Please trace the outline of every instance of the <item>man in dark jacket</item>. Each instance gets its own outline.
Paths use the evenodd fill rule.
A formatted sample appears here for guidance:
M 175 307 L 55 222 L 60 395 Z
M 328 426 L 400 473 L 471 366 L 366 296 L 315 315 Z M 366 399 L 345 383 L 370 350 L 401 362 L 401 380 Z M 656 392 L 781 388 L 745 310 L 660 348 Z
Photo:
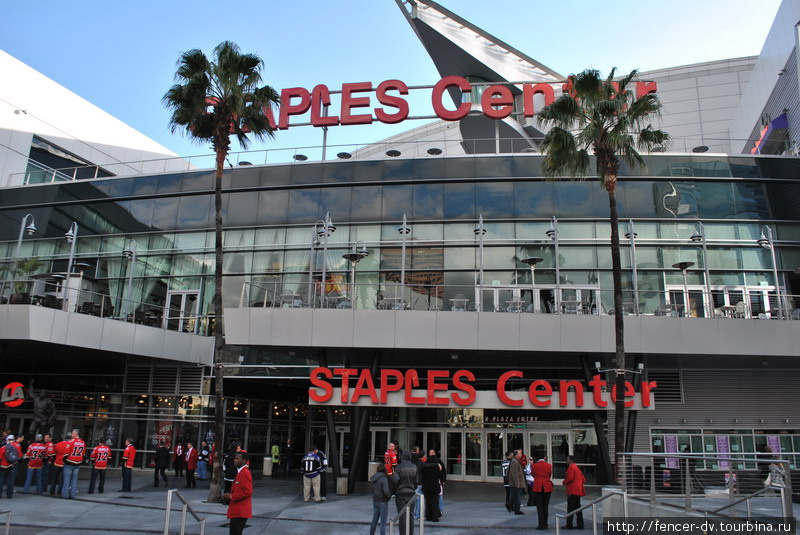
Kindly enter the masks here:
M 392 478 L 396 502 L 396 507 L 398 512 L 402 511 L 406 504 L 414 499 L 419 478 L 417 466 L 411 460 L 411 452 L 405 449 L 401 454 L 400 458 L 401 462 L 394 468 Z M 403 514 L 400 520 L 400 533 L 413 535 L 413 522 L 406 528 L 406 521 L 407 515 Z
M 522 454 L 521 450 L 514 450 L 514 457 L 508 467 L 508 478 L 511 491 L 511 507 L 515 515 L 522 515 L 526 513 L 520 511 L 521 498 L 522 493 L 526 486 L 525 474 L 521 462 L 521 458 Z
M 165 487 L 169 485 L 168 479 L 165 473 L 170 465 L 170 459 L 171 455 L 169 449 L 165 447 L 164 442 L 161 441 L 158 448 L 156 449 L 154 461 L 154 487 L 159 487 L 159 472 L 164 482 Z
M 503 476 L 503 481 L 505 492 L 505 506 L 508 512 L 512 512 L 511 488 L 509 482 L 508 476 L 508 472 L 509 466 L 513 457 L 513 452 L 509 451 L 506 452 L 504 460 L 501 463 L 502 472 Z
M 388 504 L 392 495 L 386 471 L 385 465 L 381 464 L 377 468 L 377 470 L 370 480 L 372 484 L 373 508 L 373 516 L 370 527 L 370 535 L 374 535 L 379 522 L 381 535 L 385 535 L 386 529 L 385 530 L 388 514 Z

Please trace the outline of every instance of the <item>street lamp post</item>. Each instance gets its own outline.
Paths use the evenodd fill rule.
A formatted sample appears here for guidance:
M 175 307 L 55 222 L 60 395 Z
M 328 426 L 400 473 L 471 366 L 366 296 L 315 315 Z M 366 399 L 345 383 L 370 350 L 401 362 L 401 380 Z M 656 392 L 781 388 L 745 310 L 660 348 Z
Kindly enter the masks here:
M 21 221 L 20 230 L 14 257 L 19 258 L 23 237 L 26 231 L 27 231 L 28 236 L 31 236 L 37 232 L 37 229 L 35 225 L 34 218 L 33 214 L 26 214 Z M 30 218 L 30 222 L 28 225 L 27 222 Z
M 406 245 L 407 235 L 411 232 L 411 228 L 408 226 L 406 214 L 403 214 L 402 225 L 397 229 L 401 236 L 402 240 L 401 251 L 401 276 L 400 281 L 403 294 L 405 293 L 405 277 L 406 255 Z
M 772 233 L 771 228 L 767 225 L 762 226 L 762 232 L 761 237 L 757 240 L 757 244 L 763 248 L 770 250 L 771 254 L 773 275 L 776 293 L 776 298 L 778 310 L 778 318 L 783 319 L 783 306 L 778 277 L 776 258 Z
M 354 310 L 356 306 L 356 292 L 357 288 L 355 282 L 355 272 L 356 264 L 361 260 L 365 258 L 369 255 L 369 251 L 366 248 L 364 241 L 358 241 L 353 246 L 351 252 L 344 254 L 343 258 L 347 260 L 351 263 L 351 270 L 350 279 L 351 287 L 350 294 L 351 306 Z M 361 249 L 357 248 L 359 244 L 361 244 Z
M 65 238 L 70 245 L 70 250 L 67 267 L 67 271 L 65 281 L 66 284 L 64 302 L 64 310 L 69 311 L 70 307 L 69 300 L 70 302 L 71 288 L 71 277 L 78 234 L 78 223 L 73 221 L 69 229 L 65 234 Z
M 137 243 L 134 239 L 129 239 L 125 248 L 122 252 L 124 257 L 129 261 L 128 270 L 128 287 L 127 291 L 128 301 L 132 303 L 133 289 L 132 282 L 136 265 Z
M 633 278 L 634 304 L 635 314 L 638 316 L 640 312 L 639 307 L 639 299 L 638 278 L 637 261 L 636 257 L 635 240 L 638 235 L 634 230 L 634 225 L 632 219 L 629 219 L 628 226 L 628 230 L 624 237 L 629 238 L 632 270 Z
M 689 307 L 688 285 L 687 278 L 687 269 L 696 263 L 689 261 L 682 261 L 684 262 L 679 262 L 672 265 L 673 268 L 678 269 L 682 272 L 684 285 L 684 304 L 684 317 L 688 317 Z
M 474 230 L 474 234 L 479 238 L 479 277 L 478 281 L 479 291 L 476 306 L 477 311 L 481 311 L 482 307 L 482 303 L 484 280 L 484 253 L 483 249 L 484 241 L 484 236 L 487 230 L 484 228 L 482 215 L 479 215 L 479 219 L 478 224 Z
M 557 220 L 555 216 L 552 216 L 550 226 L 546 232 L 546 235 L 553 240 L 554 244 L 555 279 L 555 313 L 560 315 L 560 305 L 561 301 L 560 288 L 560 274 L 559 251 L 559 244 Z
M 327 258 L 328 238 L 335 232 L 336 228 L 330 217 L 330 212 L 327 212 L 324 221 L 320 221 L 323 223 L 322 227 L 317 229 L 317 233 L 322 241 L 323 247 L 322 270 L 321 306 L 326 306 L 326 295 L 327 263 Z
M 707 241 L 703 223 L 699 221 L 695 225 L 695 230 L 690 239 L 693 243 L 701 243 L 703 251 L 703 260 L 705 275 L 705 289 L 706 297 L 707 317 L 713 317 L 714 309 L 714 303 L 710 287 L 710 272 L 708 262 Z
M 535 304 L 534 300 L 535 290 L 535 269 L 536 265 L 544 260 L 542 257 L 528 257 L 521 259 L 521 263 L 522 262 L 529 265 L 531 273 L 531 287 L 532 291 L 531 298 L 532 311 L 535 311 Z

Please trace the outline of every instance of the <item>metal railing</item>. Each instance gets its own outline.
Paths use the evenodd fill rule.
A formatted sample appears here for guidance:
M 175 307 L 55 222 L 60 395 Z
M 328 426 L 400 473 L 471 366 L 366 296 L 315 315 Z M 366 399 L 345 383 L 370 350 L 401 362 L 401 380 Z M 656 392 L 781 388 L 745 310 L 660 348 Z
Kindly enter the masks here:
M 405 516 L 406 533 L 399 533 L 399 535 L 410 535 L 413 528 L 412 510 L 417 502 L 419 505 L 418 511 L 420 511 L 419 526 L 419 535 L 424 535 L 425 499 L 424 495 L 415 493 L 414 498 L 410 499 L 402 509 L 393 517 L 389 519 L 389 535 L 394 535 L 394 527 L 400 520 L 402 516 Z
M 172 510 L 172 499 L 174 494 L 182 502 L 180 524 L 180 535 L 185 535 L 187 513 L 190 513 L 200 527 L 200 535 L 204 535 L 205 525 L 206 521 L 205 517 L 200 517 L 194 510 L 188 502 L 177 489 L 170 489 L 167 494 L 163 535 L 169 535 L 170 521 L 170 517 Z
M 179 310 L 175 308 L 118 297 L 113 297 L 105 293 L 71 287 L 63 288 L 57 283 L 41 278 L 25 280 L 0 280 L 0 304 L 21 304 L 38 306 L 142 325 L 204 336 L 210 336 L 212 332 L 211 325 L 214 315 L 200 315 L 188 310 Z M 54 276 L 62 275 L 59 280 L 65 279 L 61 273 Z
M 627 493 L 623 491 L 611 490 L 589 503 L 579 508 L 564 514 L 556 514 L 556 535 L 560 535 L 561 526 L 560 519 L 568 519 L 590 508 L 592 511 L 592 526 L 593 534 L 597 535 L 597 505 L 610 497 L 618 495 L 622 497 L 623 505 L 623 518 L 628 519 L 628 508 Z
M 315 308 L 448 311 L 461 312 L 498 312 L 579 315 L 614 315 L 613 290 L 600 288 L 592 284 L 560 284 L 473 285 L 467 286 L 438 284 L 426 281 L 424 273 L 418 282 L 402 284 L 390 281 L 352 284 L 343 278 L 330 279 L 323 285 L 318 279 L 309 284 L 308 280 L 284 281 L 255 281 L 243 283 L 239 301 L 239 308 Z M 781 294 L 779 299 L 775 292 L 755 287 L 727 293 L 711 291 L 716 298 L 713 309 L 708 308 L 708 302 L 700 290 L 686 292 L 670 287 L 665 290 L 636 292 L 623 290 L 623 315 L 726 319 L 771 319 L 800 320 L 800 296 Z M 778 302 L 784 302 L 788 305 L 778 314 Z M 560 299 L 554 299 L 560 291 Z
M 4 535 L 8 535 L 10 534 L 10 530 L 12 518 L 12 511 L 10 510 L 2 510 L 1 512 L 0 510 L 0 515 L 7 515 L 6 517 L 4 531 Z
M 651 504 L 656 504 L 658 499 L 683 497 L 683 506 L 686 511 L 698 510 L 693 506 L 693 498 L 717 495 L 728 495 L 728 505 L 706 512 L 711 515 L 728 508 L 731 517 L 736 516 L 735 505 L 745 502 L 749 514 L 750 507 L 749 500 L 755 497 L 771 497 L 769 491 L 779 492 L 780 506 L 784 518 L 792 516 L 792 467 L 800 456 L 791 454 L 778 457 L 773 453 L 734 453 L 714 454 L 665 452 L 661 453 L 626 453 L 622 455 L 623 467 L 623 490 L 631 496 L 648 497 Z M 783 468 L 783 484 L 764 488 L 764 475 L 772 464 Z M 737 499 L 740 492 L 748 487 L 759 489 Z

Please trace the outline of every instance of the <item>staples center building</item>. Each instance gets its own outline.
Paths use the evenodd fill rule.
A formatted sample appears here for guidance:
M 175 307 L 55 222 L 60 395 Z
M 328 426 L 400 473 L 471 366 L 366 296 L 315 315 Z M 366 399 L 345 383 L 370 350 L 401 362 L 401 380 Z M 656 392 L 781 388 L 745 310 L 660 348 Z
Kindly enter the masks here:
M 540 130 L 525 109 L 547 103 L 549 87 L 559 93 L 562 76 L 429 0 L 398 5 L 444 79 L 470 82 L 440 87 L 448 109 L 465 104 L 474 111 L 458 121 L 435 121 L 378 144 L 329 157 L 295 154 L 284 164 L 248 165 L 244 156 L 224 175 L 224 288 L 226 442 L 238 438 L 259 460 L 274 442 L 292 438 L 297 453 L 312 442 L 325 447 L 346 470 L 381 458 L 388 442 L 441 450 L 453 480 L 500 481 L 503 452 L 517 447 L 553 460 L 556 480 L 563 476 L 565 455 L 574 454 L 592 484 L 608 480 L 613 444 L 613 381 L 614 325 L 607 194 L 595 182 L 546 181 L 541 177 Z M 622 169 L 618 189 L 622 244 L 626 344 L 631 370 L 624 395 L 630 410 L 628 451 L 754 452 L 768 445 L 788 456 L 800 457 L 800 274 L 800 161 L 795 155 L 800 137 L 796 31 L 787 21 L 800 20 L 800 0 L 784 0 L 764 48 L 772 53 L 641 73 L 643 91 L 657 90 L 665 108 L 659 126 L 676 139 L 666 152 L 646 154 L 647 171 Z M 20 383 L 38 394 L 44 388 L 56 404 L 55 434 L 79 426 L 91 442 L 104 441 L 117 448 L 130 436 L 147 464 L 156 442 L 213 438 L 213 187 L 214 169 L 192 166 L 3 53 L 0 68 L 20 84 L 3 89 L 0 194 L 0 258 L 8 268 L 34 256 L 40 263 L 5 274 L 0 309 L 0 386 Z M 56 101 L 68 100 L 107 132 L 121 133 L 118 141 L 63 137 L 79 123 L 21 89 L 43 86 Z M 35 407 L 12 386 L 3 390 L 5 428 L 26 432 Z M 521 82 L 509 85 L 511 112 L 498 120 L 480 112 L 485 82 Z M 283 111 L 286 119 L 306 108 L 300 91 Z M 697 467 L 713 483 L 720 467 L 710 461 Z M 24 232 L 34 222 L 38 234 Z

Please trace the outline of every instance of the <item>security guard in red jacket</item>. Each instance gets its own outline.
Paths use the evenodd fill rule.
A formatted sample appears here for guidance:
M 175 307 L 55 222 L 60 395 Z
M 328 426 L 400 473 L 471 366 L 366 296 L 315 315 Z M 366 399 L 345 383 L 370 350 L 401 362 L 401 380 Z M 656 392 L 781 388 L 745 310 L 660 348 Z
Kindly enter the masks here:
M 568 513 L 581 507 L 580 497 L 585 495 L 585 490 L 584 486 L 585 478 L 581 470 L 575 462 L 574 457 L 570 455 L 566 459 L 567 470 L 563 482 L 566 488 L 567 500 L 567 511 Z M 577 519 L 577 529 L 581 530 L 584 529 L 584 521 L 582 511 L 574 515 Z M 567 517 L 565 529 L 573 529 L 573 516 Z

